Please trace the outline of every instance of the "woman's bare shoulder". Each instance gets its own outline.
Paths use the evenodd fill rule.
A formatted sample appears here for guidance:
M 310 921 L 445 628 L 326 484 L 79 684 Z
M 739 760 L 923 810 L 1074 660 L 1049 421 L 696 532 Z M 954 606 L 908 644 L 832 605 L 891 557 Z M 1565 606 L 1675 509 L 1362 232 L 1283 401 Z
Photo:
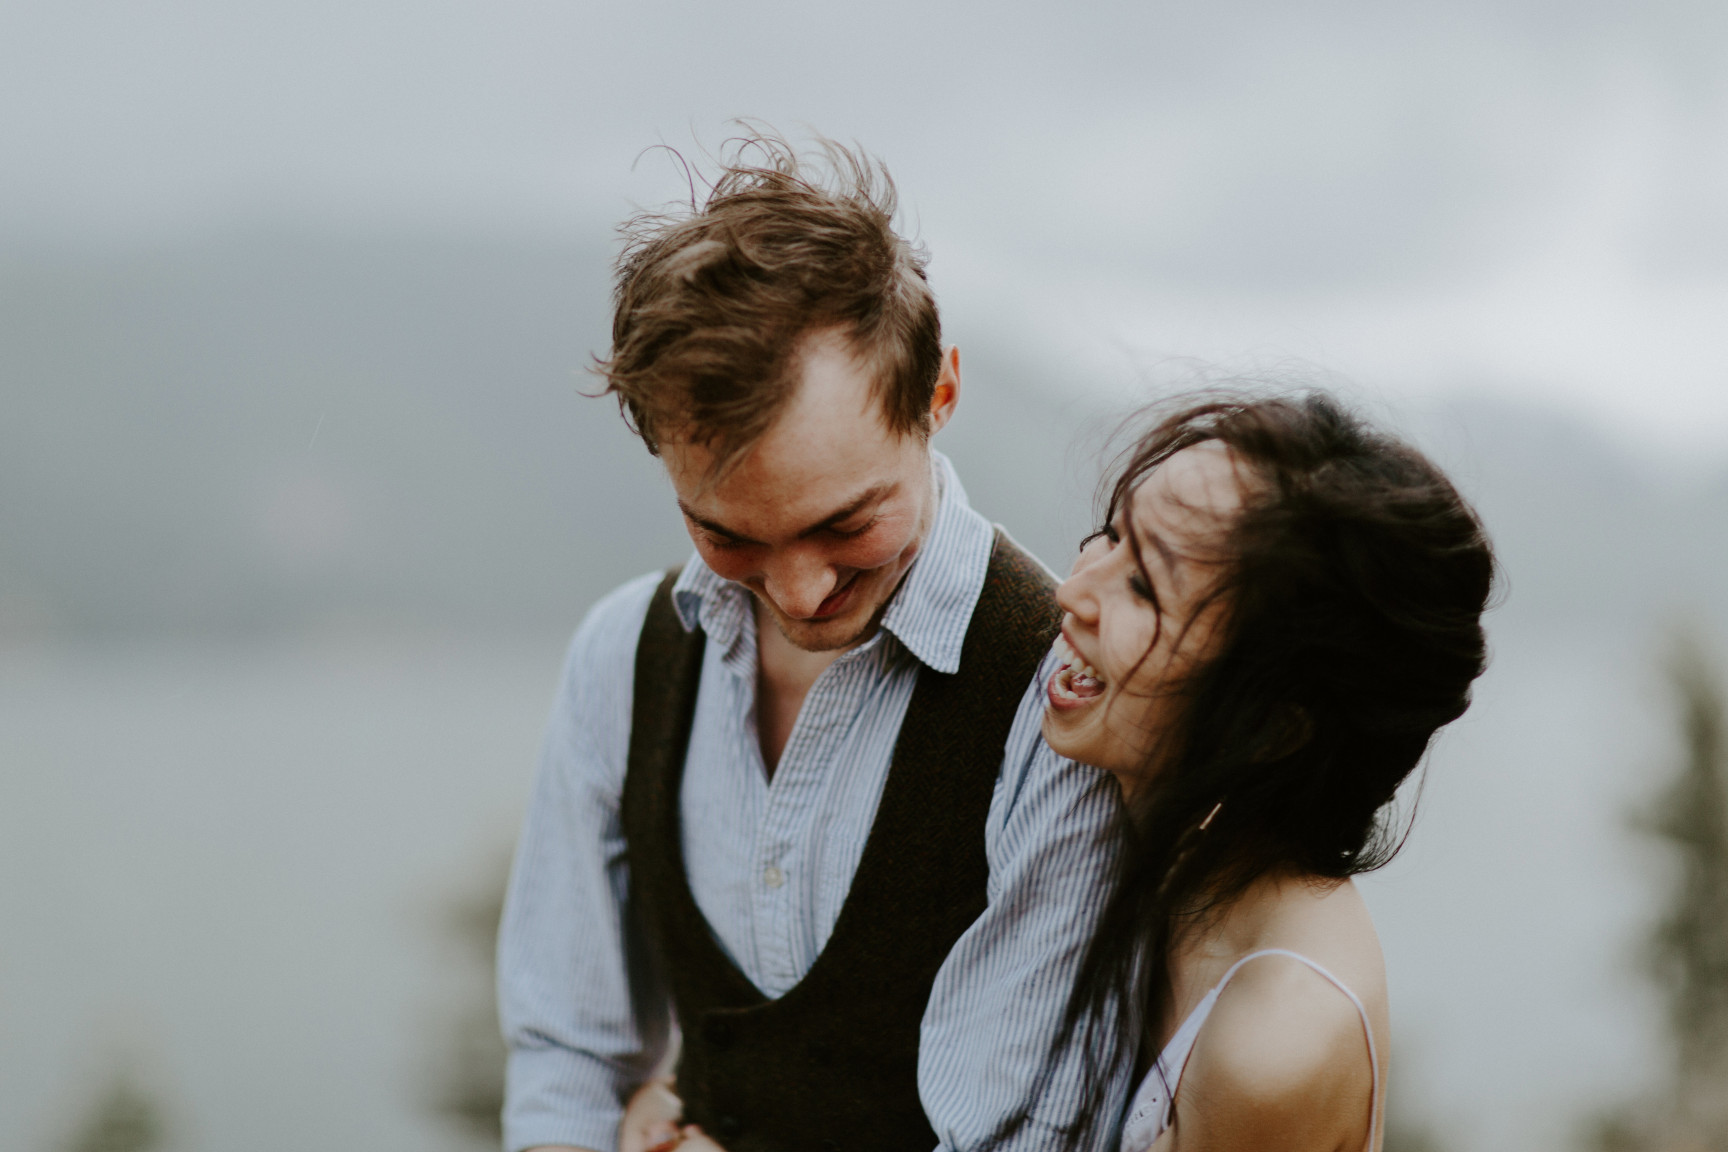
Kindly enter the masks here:
M 1335 1077 L 1341 1068 L 1360 1068 L 1366 1087 L 1369 1069 L 1362 1020 L 1354 1004 L 1330 981 L 1292 957 L 1275 954 L 1257 958 L 1244 966 L 1221 995 L 1195 1050 L 1196 1061 L 1210 1056 L 1210 1062 L 1235 1085 L 1271 1099 L 1285 1093 L 1306 1094 L 1317 1080 Z
M 1322 1152 L 1361 1147 L 1366 1138 L 1373 1077 L 1359 1013 L 1346 996 L 1313 970 L 1288 956 L 1270 955 L 1248 962 L 1222 993 L 1195 1046 L 1177 1096 L 1178 1125 L 1186 1130 L 1177 1145 Z
M 1192 1140 L 1202 1128 L 1207 1136 L 1187 1146 L 1305 1150 L 1361 1149 L 1365 1141 L 1375 1077 L 1360 1011 L 1347 993 L 1303 961 L 1277 952 L 1249 960 L 1226 985 L 1197 1041 L 1177 1096 L 1178 1123 Z M 1370 918 L 1352 884 L 1323 886 L 1293 884 L 1267 895 L 1250 945 L 1242 947 L 1242 955 L 1270 948 L 1295 951 L 1326 968 L 1360 998 L 1378 1035 L 1386 1029 L 1384 967 Z

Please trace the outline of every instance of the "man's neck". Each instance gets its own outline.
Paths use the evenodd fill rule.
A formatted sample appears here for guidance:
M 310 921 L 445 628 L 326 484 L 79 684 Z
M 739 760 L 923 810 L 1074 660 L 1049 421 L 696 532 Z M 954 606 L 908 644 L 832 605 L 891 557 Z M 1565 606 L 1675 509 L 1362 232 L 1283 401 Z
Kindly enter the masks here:
M 767 608 L 757 602 L 754 606 L 757 632 L 758 681 L 756 706 L 758 734 L 766 771 L 772 776 L 790 735 L 803 701 L 820 674 L 848 649 L 809 652 L 792 644 L 781 631 Z

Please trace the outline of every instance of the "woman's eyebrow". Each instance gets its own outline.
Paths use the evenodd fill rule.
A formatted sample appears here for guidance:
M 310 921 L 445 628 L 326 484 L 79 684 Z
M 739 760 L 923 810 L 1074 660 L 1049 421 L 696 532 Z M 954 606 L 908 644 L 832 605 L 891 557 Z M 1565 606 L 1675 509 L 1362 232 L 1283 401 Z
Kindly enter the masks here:
M 1142 527 L 1138 527 L 1135 534 L 1138 540 L 1150 542 L 1160 559 L 1163 567 L 1174 581 L 1177 576 L 1177 556 L 1159 534 Z

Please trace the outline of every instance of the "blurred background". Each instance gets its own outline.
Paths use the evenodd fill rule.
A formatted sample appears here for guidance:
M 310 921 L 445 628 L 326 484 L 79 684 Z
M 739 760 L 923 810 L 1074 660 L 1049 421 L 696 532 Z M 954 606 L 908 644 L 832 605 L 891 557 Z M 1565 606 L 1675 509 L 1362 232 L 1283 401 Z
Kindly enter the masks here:
M 1437 743 L 1406 853 L 1365 885 L 1389 958 L 1397 1036 L 1391 1152 L 1654 1148 L 1683 1113 L 1700 1148 L 1724 1146 L 1697 1103 L 1728 1082 L 1728 882 L 1718 690 L 1728 525 L 1728 7 L 1702 0 L 1369 4 L 820 4 L 470 0 L 0 1 L 0 1146 L 25 1152 L 484 1148 L 498 1075 L 487 966 L 497 898 L 564 642 L 599 593 L 689 551 L 658 470 L 584 372 L 605 346 L 612 226 L 635 209 L 689 193 L 660 142 L 697 157 L 740 115 L 861 142 L 894 170 L 966 374 L 960 417 L 941 437 L 979 508 L 1060 569 L 1087 527 L 1100 438 L 1124 406 L 1188 383 L 1239 375 L 1328 383 L 1435 454 L 1483 509 L 1509 574 L 1476 707 Z

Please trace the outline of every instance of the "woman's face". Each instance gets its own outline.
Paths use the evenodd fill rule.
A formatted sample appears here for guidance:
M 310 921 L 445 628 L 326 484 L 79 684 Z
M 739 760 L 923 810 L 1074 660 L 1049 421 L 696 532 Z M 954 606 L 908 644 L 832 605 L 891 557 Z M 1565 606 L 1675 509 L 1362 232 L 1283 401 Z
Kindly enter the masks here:
M 1056 653 L 1065 662 L 1049 681 L 1042 732 L 1057 753 L 1115 773 L 1128 793 L 1147 770 L 1150 754 L 1173 717 L 1180 680 L 1209 654 L 1223 605 L 1207 596 L 1225 569 L 1227 534 L 1243 507 L 1242 470 L 1225 444 L 1210 440 L 1179 451 L 1142 479 L 1107 530 L 1084 547 L 1056 597 L 1065 614 Z M 1129 542 L 1129 516 L 1139 544 L 1139 560 Z

